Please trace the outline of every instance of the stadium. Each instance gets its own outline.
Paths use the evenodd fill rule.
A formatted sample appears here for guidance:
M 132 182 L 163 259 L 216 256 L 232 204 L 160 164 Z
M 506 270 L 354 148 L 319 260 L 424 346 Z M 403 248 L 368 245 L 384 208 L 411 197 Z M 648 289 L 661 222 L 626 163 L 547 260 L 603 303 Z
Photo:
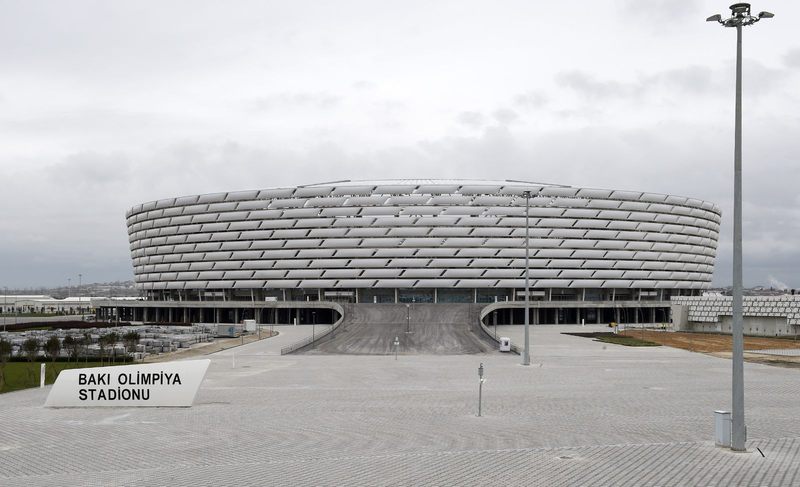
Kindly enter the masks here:
M 532 322 L 540 324 L 602 323 L 606 322 L 655 323 L 669 321 L 669 299 L 674 296 L 697 296 L 711 284 L 721 214 L 717 205 L 693 198 L 624 190 L 578 188 L 564 185 L 507 180 L 348 180 L 291 187 L 186 196 L 159 200 L 135 206 L 126 215 L 135 280 L 145 299 L 131 303 L 100 302 L 99 318 L 141 321 L 236 322 L 249 317 L 262 323 L 310 320 L 308 309 L 322 310 L 313 319 L 341 319 L 342 305 L 479 305 L 481 315 L 503 323 L 522 323 L 521 307 L 525 297 L 526 242 Z

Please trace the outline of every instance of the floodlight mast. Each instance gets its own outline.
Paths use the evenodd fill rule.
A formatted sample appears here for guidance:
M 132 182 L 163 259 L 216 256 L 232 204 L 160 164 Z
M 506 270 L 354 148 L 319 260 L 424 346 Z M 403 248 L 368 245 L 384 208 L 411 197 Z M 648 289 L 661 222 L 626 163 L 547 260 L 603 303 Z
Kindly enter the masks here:
M 732 356 L 732 414 L 731 449 L 735 451 L 745 451 L 746 435 L 744 420 L 743 342 L 743 318 L 742 231 L 742 149 L 741 139 L 742 117 L 741 94 L 742 88 L 742 27 L 754 24 L 761 19 L 775 17 L 772 13 L 762 11 L 756 16 L 751 15 L 749 3 L 738 3 L 730 6 L 732 16 L 725 20 L 718 14 L 708 17 L 706 21 L 715 21 L 726 27 L 735 27 L 737 31 L 735 116 L 734 173 L 734 214 L 732 330 L 733 345 Z

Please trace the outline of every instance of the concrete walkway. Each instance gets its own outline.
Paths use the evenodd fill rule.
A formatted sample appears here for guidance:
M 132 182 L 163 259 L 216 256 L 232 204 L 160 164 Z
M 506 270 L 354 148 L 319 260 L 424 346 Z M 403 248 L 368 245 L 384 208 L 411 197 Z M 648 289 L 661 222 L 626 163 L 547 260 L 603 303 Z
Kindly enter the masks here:
M 0 486 L 89 485 L 105 486 L 286 485 L 462 485 L 755 486 L 800 486 L 800 370 L 745 363 L 748 453 L 735 453 L 713 446 L 713 411 L 730 407 L 730 361 L 667 347 L 624 347 L 560 334 L 561 329 L 542 326 L 533 331 L 532 367 L 519 366 L 519 355 L 501 354 L 399 356 L 275 355 L 268 339 L 238 348 L 234 368 L 230 350 L 211 355 L 212 364 L 192 409 L 43 409 L 49 387 L 0 395 Z M 477 366 L 485 366 L 483 417 L 477 418 Z

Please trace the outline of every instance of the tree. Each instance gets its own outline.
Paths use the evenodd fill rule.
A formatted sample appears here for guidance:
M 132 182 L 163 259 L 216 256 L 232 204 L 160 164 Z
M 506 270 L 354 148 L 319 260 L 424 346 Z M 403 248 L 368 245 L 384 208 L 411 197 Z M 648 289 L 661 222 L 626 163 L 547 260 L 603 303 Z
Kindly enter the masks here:
M 44 345 L 44 349 L 46 353 L 51 360 L 51 369 L 50 373 L 54 381 L 58 374 L 56 370 L 55 362 L 59 355 L 61 350 L 61 342 L 57 336 L 53 335 L 48 338 Z
M 63 347 L 68 351 L 69 357 L 77 362 L 77 358 L 79 354 L 81 345 L 80 344 L 80 339 L 77 339 L 71 335 L 67 335 L 63 341 Z
M 126 350 L 129 354 L 133 354 L 140 339 L 140 335 L 135 331 L 131 330 L 124 334 L 122 337 Z
M 106 347 L 107 347 L 108 340 L 107 335 L 101 335 L 98 340 L 99 351 L 100 355 L 100 360 L 101 366 L 103 365 L 103 361 Z
M 7 363 L 10 360 L 12 352 L 12 347 L 11 343 L 3 338 L 0 338 L 0 389 L 4 388 L 5 381 L 4 370 Z
M 38 357 L 38 353 L 40 348 L 40 344 L 38 339 L 32 337 L 27 339 L 23 342 L 22 349 L 28 361 L 31 363 Z
M 49 337 L 47 341 L 45 342 L 44 349 L 47 355 L 51 360 L 51 362 L 55 362 L 56 359 L 60 353 L 61 349 L 61 342 L 57 336 L 54 335 Z
M 92 342 L 92 338 L 90 333 L 84 331 L 83 335 L 83 339 L 80 340 L 80 345 L 84 355 L 85 360 L 88 364 L 89 347 Z
M 119 340 L 119 334 L 112 331 L 106 335 L 108 341 L 108 345 L 111 347 L 112 357 L 113 362 L 115 363 L 116 345 Z
M 22 349 L 29 363 L 31 364 L 37 359 L 40 346 L 38 339 L 32 337 L 27 339 L 23 342 Z M 28 370 L 29 374 L 29 378 L 32 383 L 35 379 L 35 372 L 32 366 L 30 364 Z

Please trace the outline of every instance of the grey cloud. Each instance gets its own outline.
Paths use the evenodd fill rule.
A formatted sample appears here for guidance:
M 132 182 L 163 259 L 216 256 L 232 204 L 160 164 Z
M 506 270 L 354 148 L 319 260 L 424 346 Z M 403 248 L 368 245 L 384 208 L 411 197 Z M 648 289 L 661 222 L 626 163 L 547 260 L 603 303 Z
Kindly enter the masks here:
M 595 101 L 626 100 L 635 100 L 656 94 L 669 97 L 704 96 L 711 94 L 718 96 L 726 95 L 733 83 L 733 67 L 710 68 L 705 66 L 690 65 L 639 76 L 634 81 L 600 80 L 595 76 L 583 71 L 575 70 L 558 73 L 555 77 L 557 84 L 573 91 L 583 97 Z M 747 96 L 760 97 L 790 78 L 790 74 L 787 70 L 771 68 L 756 60 L 745 59 L 745 70 L 750 90 Z
M 102 154 L 90 152 L 85 152 L 68 156 L 64 161 L 50 167 L 46 175 L 56 184 L 63 184 L 84 187 L 101 187 L 113 183 L 125 182 L 131 178 L 131 163 L 128 157 L 122 153 Z
M 595 76 L 585 72 L 576 70 L 558 73 L 555 78 L 558 85 L 569 88 L 589 98 L 602 98 L 623 97 L 636 94 L 639 89 L 637 85 L 628 83 L 623 83 L 615 81 L 598 81 Z
M 477 129 L 482 127 L 485 123 L 485 117 L 482 113 L 473 111 L 465 111 L 458 114 L 456 118 L 459 123 L 468 127 Z
M 355 90 L 362 91 L 369 91 L 374 90 L 377 86 L 376 84 L 370 81 L 364 80 L 360 80 L 353 83 L 352 86 Z
M 278 109 L 295 108 L 308 108 L 324 110 L 332 108 L 341 103 L 342 97 L 323 92 L 314 93 L 302 92 L 296 92 L 294 93 L 283 93 L 275 94 L 258 98 L 251 101 L 250 105 L 254 110 L 263 111 L 269 111 Z
M 330 142 L 299 149 L 249 145 L 232 140 L 222 142 L 188 141 L 138 153 L 81 153 L 70 156 L 53 169 L 55 176 L 42 179 L 32 170 L 14 176 L 15 184 L 0 195 L 0 206 L 16 208 L 33 186 L 41 196 L 33 211 L 10 218 L 7 224 L 15 229 L 15 239 L 0 241 L 0 267 L 12 269 L 15 259 L 28 259 L 30 273 L 18 273 L 21 286 L 52 283 L 52 275 L 89 269 L 108 280 L 131 277 L 124 219 L 125 209 L 144 201 L 187 194 L 291 185 L 323 180 L 418 177 L 504 178 L 676 194 L 709 200 L 720 204 L 725 213 L 715 283 L 726 284 L 730 279 L 730 152 L 728 144 L 713 143 L 730 134 L 712 127 L 664 121 L 657 126 L 626 131 L 602 126 L 529 134 L 494 125 L 468 137 L 445 137 L 375 150 L 351 150 Z M 800 152 L 800 142 L 790 137 L 799 127 L 787 125 L 761 133 L 754 131 L 748 150 L 761 154 L 762 162 L 746 152 L 746 205 L 745 246 L 747 285 L 765 283 L 768 275 L 799 288 L 800 266 L 793 243 L 800 241 L 800 212 L 794 203 L 800 170 L 785 162 Z M 121 169 L 122 177 L 111 175 L 110 167 Z M 70 269 L 61 265 L 69 257 Z M 41 262 L 30 260 L 37 253 Z M 70 251 L 90 248 L 93 252 Z
M 500 124 L 507 125 L 515 121 L 519 118 L 519 114 L 515 111 L 510 109 L 505 108 L 501 108 L 494 111 L 492 115 Z
M 530 91 L 525 93 L 518 94 L 513 97 L 513 102 L 517 107 L 525 109 L 538 109 L 544 107 L 549 101 L 547 96 L 539 92 Z
M 652 22 L 656 25 L 661 25 L 674 24 L 675 19 L 695 17 L 700 13 L 700 6 L 701 2 L 698 0 L 683 0 L 678 4 L 673 0 L 649 0 L 645 2 L 638 0 L 625 0 L 623 4 L 623 11 L 629 15 L 644 18 Z M 711 12 L 708 15 L 715 13 Z
M 788 51 L 784 56 L 784 62 L 787 67 L 794 68 L 800 68 L 800 48 L 795 48 Z

